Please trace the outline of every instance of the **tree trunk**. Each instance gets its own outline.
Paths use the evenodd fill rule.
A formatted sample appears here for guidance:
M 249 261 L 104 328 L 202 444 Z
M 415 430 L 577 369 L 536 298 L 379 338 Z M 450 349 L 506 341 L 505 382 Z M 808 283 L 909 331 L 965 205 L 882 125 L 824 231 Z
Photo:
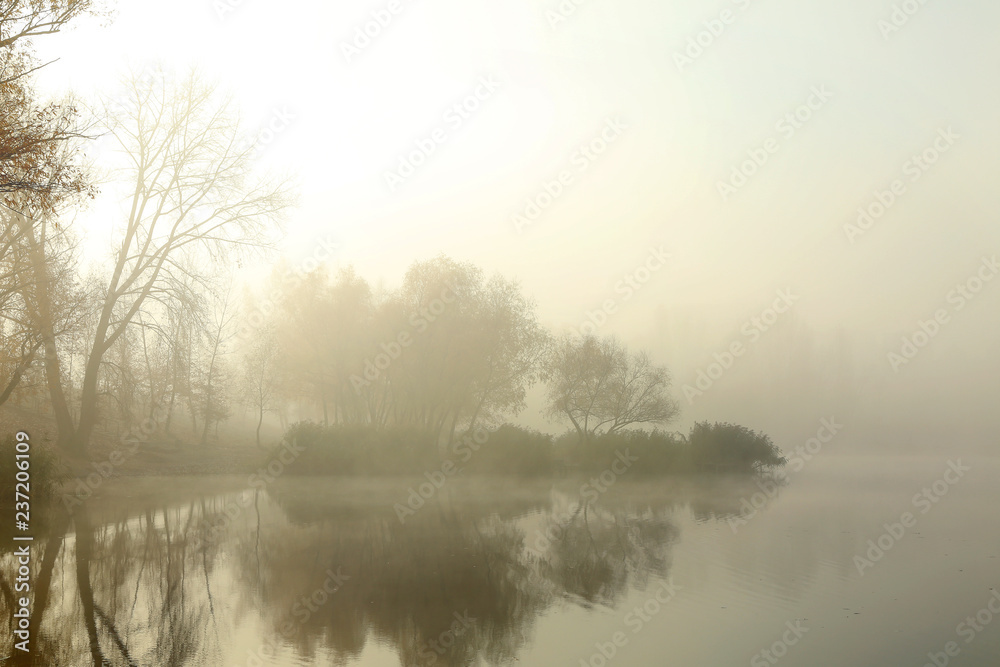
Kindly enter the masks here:
M 97 632 L 93 590 L 90 578 L 89 564 L 92 557 L 93 534 L 85 508 L 80 507 L 74 515 L 75 533 L 76 570 L 77 582 L 92 657 L 95 667 L 101 667 L 104 663 L 104 658 L 101 652 Z
M 44 237 L 40 240 L 36 238 L 34 227 L 26 217 L 20 217 L 20 223 L 28 245 L 30 262 L 33 280 L 27 282 L 35 285 L 34 299 L 30 299 L 28 292 L 24 294 L 26 301 L 33 301 L 36 321 L 42 340 L 44 367 L 58 433 L 57 442 L 60 447 L 71 449 L 74 432 L 73 419 L 69 409 L 62 383 L 61 371 L 55 342 L 54 323 L 47 260 L 44 247 Z M 44 223 L 41 230 L 44 236 Z

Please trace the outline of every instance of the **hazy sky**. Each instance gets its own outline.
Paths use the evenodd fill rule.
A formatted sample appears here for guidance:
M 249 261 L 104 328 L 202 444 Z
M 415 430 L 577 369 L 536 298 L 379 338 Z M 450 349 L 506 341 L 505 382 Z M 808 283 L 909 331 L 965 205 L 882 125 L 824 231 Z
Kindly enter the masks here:
M 948 293 L 981 271 L 982 260 L 1000 252 L 997 175 L 1000 48 L 995 36 L 1000 6 L 986 0 L 896 3 L 886 0 L 809 3 L 774 0 L 557 2 L 422 0 L 337 3 L 185 0 L 163 3 L 118 0 L 113 23 L 85 22 L 63 35 L 37 41 L 42 58 L 61 58 L 40 76 L 51 91 L 75 90 L 84 97 L 113 90 L 123 69 L 156 60 L 180 67 L 195 63 L 239 98 L 249 129 L 284 126 L 261 150 L 264 166 L 298 173 L 302 205 L 289 217 L 287 251 L 292 258 L 309 254 L 317 239 L 329 234 L 342 245 L 341 259 L 371 280 L 397 284 L 409 263 L 443 253 L 516 278 L 537 301 L 543 322 L 556 331 L 578 327 L 609 298 L 616 307 L 599 332 L 614 333 L 672 367 L 686 418 L 734 418 L 766 429 L 793 410 L 766 381 L 795 376 L 784 393 L 795 398 L 841 374 L 845 391 L 919 421 L 929 405 L 948 405 L 953 420 L 972 419 L 979 434 L 997 399 L 1000 280 L 988 281 L 971 301 Z M 736 340 L 747 349 L 709 392 L 689 403 L 679 390 Z M 948 318 L 912 361 L 894 371 L 888 356 L 941 308 Z M 776 300 L 779 290 L 790 290 L 795 303 L 756 339 L 743 327 Z M 529 224 L 518 230 L 513 220 L 561 174 L 569 185 Z M 671 257 L 630 295 L 619 283 L 659 250 Z M 414 173 L 391 187 L 385 179 L 422 142 L 436 146 Z M 844 230 L 879 192 L 890 206 L 868 229 Z M 94 239 L 116 217 L 112 200 L 81 216 Z M 350 55 L 357 29 L 380 17 L 387 25 Z M 811 425 L 833 406 L 799 404 L 793 411 Z M 817 366 L 794 365 L 791 352 L 810 348 Z M 743 185 L 730 181 L 734 169 L 757 156 Z M 460 114 L 452 107 L 464 101 L 477 109 Z

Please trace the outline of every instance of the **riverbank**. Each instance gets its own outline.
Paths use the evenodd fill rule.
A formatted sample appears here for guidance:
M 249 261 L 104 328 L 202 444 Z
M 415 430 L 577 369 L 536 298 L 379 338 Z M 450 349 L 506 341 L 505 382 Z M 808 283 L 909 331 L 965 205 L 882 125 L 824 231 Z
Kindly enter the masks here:
M 251 446 L 226 443 L 214 443 L 202 446 L 159 434 L 149 437 L 131 438 L 95 429 L 87 454 L 83 456 L 74 456 L 55 446 L 57 431 L 54 421 L 49 417 L 17 408 L 4 406 L 0 411 L 0 437 L 20 431 L 29 433 L 32 451 L 41 456 L 54 456 L 64 467 L 64 472 L 72 477 L 84 477 L 96 471 L 104 476 L 121 477 L 163 475 L 215 475 L 251 473 L 267 461 L 271 452 Z

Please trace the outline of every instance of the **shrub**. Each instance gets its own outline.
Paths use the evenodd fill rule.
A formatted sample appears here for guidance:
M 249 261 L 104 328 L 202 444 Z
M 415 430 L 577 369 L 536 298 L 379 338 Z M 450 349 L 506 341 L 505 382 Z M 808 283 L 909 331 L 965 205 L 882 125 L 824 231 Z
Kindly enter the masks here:
M 444 460 L 451 459 L 457 467 L 469 472 L 530 475 L 551 473 L 553 469 L 552 436 L 532 430 L 506 424 L 489 433 L 488 439 L 472 448 L 461 443 L 472 438 L 460 436 L 448 447 L 439 444 L 435 435 L 425 429 L 402 426 L 378 428 L 367 425 L 322 425 L 311 422 L 301 422 L 292 426 L 285 434 L 284 440 L 294 442 L 304 450 L 285 469 L 296 474 L 380 475 L 417 474 L 440 468 Z M 276 456 L 283 445 L 279 445 L 270 456 Z
M 635 475 L 683 472 L 691 468 L 687 446 L 682 437 L 659 430 L 647 431 L 629 430 L 590 436 L 581 442 L 577 434 L 571 432 L 561 436 L 556 443 L 556 448 L 564 452 L 564 460 L 571 466 L 587 471 L 594 472 L 606 469 L 613 464 L 619 452 L 627 450 L 630 455 L 640 459 L 632 470 Z
M 460 460 L 455 462 L 472 472 L 527 475 L 550 474 L 553 469 L 553 445 L 552 436 L 533 430 L 511 425 L 504 425 L 489 433 L 489 438 L 469 460 L 467 464 L 463 464 Z
M 304 450 L 286 469 L 301 474 L 398 474 L 424 470 L 430 462 L 437 458 L 436 438 L 426 430 L 412 427 L 398 427 L 376 428 L 364 425 L 323 425 L 310 422 L 300 422 L 293 425 L 285 435 L 284 440 L 294 442 Z
M 746 472 L 759 472 L 784 464 L 786 460 L 767 435 L 753 431 L 746 427 L 727 423 L 716 423 L 700 422 L 695 424 L 689 437 L 689 442 L 694 463 L 700 468 L 719 471 Z

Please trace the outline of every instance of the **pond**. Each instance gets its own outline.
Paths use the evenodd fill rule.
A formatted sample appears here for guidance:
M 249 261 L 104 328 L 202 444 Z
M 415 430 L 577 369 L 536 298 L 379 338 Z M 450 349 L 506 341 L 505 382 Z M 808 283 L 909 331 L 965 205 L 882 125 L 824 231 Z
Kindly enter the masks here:
M 198 666 L 399 665 L 752 665 L 1000 665 L 1000 474 L 996 459 L 833 457 L 815 460 L 780 482 L 724 478 L 618 478 L 611 487 L 584 479 L 455 478 L 421 498 L 420 479 L 280 478 L 262 488 L 238 477 L 141 478 L 111 481 L 69 518 L 56 515 L 31 545 L 32 654 L 17 652 L 7 632 L 0 649 L 10 664 Z M 13 581 L 14 553 L 4 552 L 5 599 Z

